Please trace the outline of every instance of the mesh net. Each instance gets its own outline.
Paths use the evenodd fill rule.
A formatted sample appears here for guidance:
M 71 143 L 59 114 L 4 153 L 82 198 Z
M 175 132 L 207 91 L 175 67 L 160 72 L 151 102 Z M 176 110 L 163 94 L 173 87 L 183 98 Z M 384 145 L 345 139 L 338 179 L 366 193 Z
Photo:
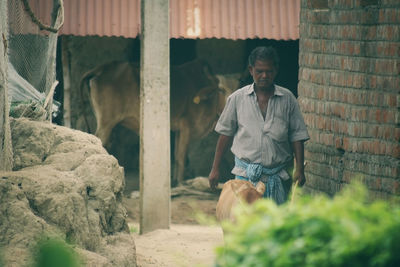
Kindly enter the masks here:
M 7 8 L 7 4 L 0 1 L 0 171 L 8 171 L 12 170 L 13 162 L 13 155 L 9 119 L 7 115 L 9 111 L 9 107 L 6 102 L 8 98 L 7 93 L 6 78 L 7 80 L 7 53 L 6 55 L 7 47 L 8 29 Z M 1 266 L 1 259 L 0 264 Z
M 52 98 L 56 84 L 55 64 L 58 29 L 62 25 L 63 15 L 63 4 L 62 0 L 8 0 L 8 6 L 9 32 L 8 52 L 9 60 L 8 75 L 9 100 L 11 103 L 10 115 L 14 116 L 25 116 L 37 110 L 42 115 L 34 119 L 51 119 L 51 114 L 56 112 L 60 103 L 53 103 Z M 16 110 L 24 110 L 20 105 L 24 105 L 31 111 L 25 114 L 20 112 L 15 113 Z

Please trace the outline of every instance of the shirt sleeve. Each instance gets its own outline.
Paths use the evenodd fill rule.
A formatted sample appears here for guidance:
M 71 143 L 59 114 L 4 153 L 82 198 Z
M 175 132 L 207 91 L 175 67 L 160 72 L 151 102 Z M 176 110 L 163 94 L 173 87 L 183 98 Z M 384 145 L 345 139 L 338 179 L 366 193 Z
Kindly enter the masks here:
M 291 142 L 302 141 L 306 141 L 310 139 L 303 117 L 300 110 L 299 105 L 296 98 L 293 95 L 292 100 L 292 107 L 290 115 L 289 130 L 289 139 Z
M 231 94 L 227 99 L 227 101 L 223 111 L 216 125 L 215 130 L 217 133 L 228 136 L 234 136 L 237 130 L 237 118 L 236 107 L 236 103 Z

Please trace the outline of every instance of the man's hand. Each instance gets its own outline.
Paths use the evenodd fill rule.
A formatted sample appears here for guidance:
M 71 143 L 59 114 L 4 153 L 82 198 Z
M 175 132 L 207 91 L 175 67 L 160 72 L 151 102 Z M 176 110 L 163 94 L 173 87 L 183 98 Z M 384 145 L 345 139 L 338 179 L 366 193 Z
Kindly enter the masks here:
M 219 168 L 221 160 L 224 154 L 228 148 L 232 143 L 233 137 L 231 136 L 220 135 L 217 142 L 215 155 L 214 158 L 213 165 L 211 171 L 209 175 L 209 179 L 210 189 L 215 190 L 218 184 L 218 181 L 220 177 L 220 173 Z
M 298 186 L 303 186 L 306 182 L 304 171 L 305 164 L 304 159 L 304 142 L 302 141 L 296 141 L 292 143 L 292 147 L 294 152 L 296 161 L 295 162 L 295 171 L 293 177 L 293 182 L 297 182 L 298 180 Z
M 218 187 L 218 182 L 220 175 L 220 173 L 218 169 L 215 169 L 213 168 L 210 173 L 208 179 L 209 177 L 209 183 L 210 187 L 212 190 L 216 190 L 217 185 Z
M 304 173 L 304 169 L 297 169 L 297 167 L 294 173 L 294 174 L 293 178 L 294 184 L 297 180 L 300 187 L 304 185 L 306 182 L 306 178 Z

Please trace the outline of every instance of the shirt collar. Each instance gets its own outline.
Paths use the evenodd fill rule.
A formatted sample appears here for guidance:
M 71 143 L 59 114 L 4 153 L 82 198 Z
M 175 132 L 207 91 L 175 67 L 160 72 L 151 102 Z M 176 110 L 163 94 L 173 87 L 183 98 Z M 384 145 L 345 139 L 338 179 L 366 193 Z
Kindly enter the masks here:
M 279 86 L 276 86 L 274 83 L 274 89 L 275 87 L 274 93 L 274 97 L 275 95 L 278 96 L 282 96 L 284 95 Z M 254 83 L 250 85 L 249 85 L 246 91 L 246 94 L 250 95 L 251 94 L 254 92 Z

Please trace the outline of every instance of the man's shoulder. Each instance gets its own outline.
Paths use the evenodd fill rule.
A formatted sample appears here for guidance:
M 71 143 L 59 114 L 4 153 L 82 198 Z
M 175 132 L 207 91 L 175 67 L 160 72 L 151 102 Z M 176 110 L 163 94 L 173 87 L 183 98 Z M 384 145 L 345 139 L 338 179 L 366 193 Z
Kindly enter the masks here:
M 277 85 L 275 85 L 275 89 L 278 90 L 276 91 L 282 95 L 295 98 L 294 94 L 288 89 L 284 87 Z
M 233 92 L 233 93 L 229 96 L 233 98 L 242 96 L 246 94 L 248 94 L 249 91 L 251 86 L 253 85 L 251 84 L 244 86 L 240 88 Z

